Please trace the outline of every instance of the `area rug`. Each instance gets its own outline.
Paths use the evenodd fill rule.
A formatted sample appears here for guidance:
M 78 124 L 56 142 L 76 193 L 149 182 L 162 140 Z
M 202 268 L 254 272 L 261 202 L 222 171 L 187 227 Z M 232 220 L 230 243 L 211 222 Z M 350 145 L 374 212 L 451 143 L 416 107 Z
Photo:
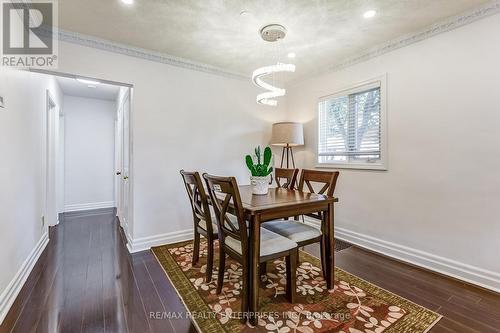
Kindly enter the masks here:
M 217 260 L 214 265 L 213 280 L 205 284 L 206 256 L 206 241 L 201 241 L 202 254 L 197 265 L 191 266 L 193 250 L 192 241 L 151 248 L 152 250 L 188 310 L 186 316 L 190 318 L 199 332 L 269 332 L 286 333 L 290 332 L 311 333 L 319 332 L 368 333 L 395 332 L 421 333 L 426 332 L 440 319 L 440 315 L 361 279 L 336 267 L 334 289 L 327 290 L 325 281 L 322 276 L 319 259 L 300 250 L 300 265 L 297 269 L 297 303 L 290 304 L 285 297 L 285 260 L 276 260 L 267 264 L 267 274 L 261 277 L 258 324 L 254 327 L 249 324 L 242 324 L 239 319 L 241 305 L 240 301 L 242 268 L 236 261 L 227 257 L 223 290 L 220 295 L 216 295 Z M 218 244 L 214 256 L 218 258 Z

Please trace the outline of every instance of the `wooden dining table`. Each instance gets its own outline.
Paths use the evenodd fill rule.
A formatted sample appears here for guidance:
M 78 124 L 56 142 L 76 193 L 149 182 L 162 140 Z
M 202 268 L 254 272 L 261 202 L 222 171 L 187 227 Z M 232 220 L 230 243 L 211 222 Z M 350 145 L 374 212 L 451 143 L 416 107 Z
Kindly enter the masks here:
M 325 278 L 328 290 L 333 288 L 334 282 L 334 203 L 338 202 L 338 198 L 328 196 L 324 195 L 281 188 L 270 188 L 267 195 L 253 195 L 251 186 L 239 186 L 240 195 L 245 214 L 245 218 L 249 221 L 249 262 L 250 266 L 249 293 L 249 310 L 250 314 L 257 312 L 258 306 L 259 284 L 260 234 L 260 229 L 263 223 L 272 220 L 286 218 L 313 213 L 322 212 L 322 230 L 326 239 L 326 247 L 325 251 L 326 263 L 326 274 Z M 250 323 L 255 325 L 256 321 L 256 316 L 250 316 Z

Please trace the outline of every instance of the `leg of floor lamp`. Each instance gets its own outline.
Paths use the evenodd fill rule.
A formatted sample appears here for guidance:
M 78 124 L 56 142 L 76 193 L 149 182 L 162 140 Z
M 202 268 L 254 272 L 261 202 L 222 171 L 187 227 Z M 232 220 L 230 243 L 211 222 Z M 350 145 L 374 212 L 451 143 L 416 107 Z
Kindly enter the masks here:
M 289 150 L 290 148 L 287 143 L 286 149 L 287 153 L 286 151 L 286 167 L 288 170 L 289 166 Z
M 282 150 L 281 163 L 280 167 L 283 168 L 284 157 L 285 151 L 285 147 L 283 147 Z

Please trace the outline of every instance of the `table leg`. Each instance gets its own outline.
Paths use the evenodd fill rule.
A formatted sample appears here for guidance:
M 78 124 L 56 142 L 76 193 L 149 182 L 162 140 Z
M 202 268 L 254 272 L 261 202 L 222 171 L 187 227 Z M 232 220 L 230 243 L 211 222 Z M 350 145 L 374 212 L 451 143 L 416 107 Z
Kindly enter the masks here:
M 250 227 L 249 250 L 250 248 L 249 269 L 250 274 L 249 283 L 249 314 L 250 324 L 257 325 L 257 319 L 256 314 L 258 311 L 259 289 L 259 272 L 260 250 L 260 215 L 253 215 L 250 222 Z
M 327 240 L 327 245 L 325 250 L 326 254 L 325 256 L 327 260 L 326 265 L 327 275 L 326 279 L 328 289 L 332 289 L 334 285 L 334 224 L 334 207 L 333 203 L 329 203 L 327 213 L 326 211 L 326 216 L 325 220 L 326 224 L 325 229 Z

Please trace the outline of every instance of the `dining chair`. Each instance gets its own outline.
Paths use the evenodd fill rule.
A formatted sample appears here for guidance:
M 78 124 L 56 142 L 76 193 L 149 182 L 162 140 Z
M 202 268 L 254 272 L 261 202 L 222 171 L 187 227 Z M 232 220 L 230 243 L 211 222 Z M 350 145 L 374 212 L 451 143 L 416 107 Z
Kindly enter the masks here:
M 248 305 L 250 266 L 248 254 L 250 250 L 248 232 L 242 203 L 237 183 L 235 177 L 221 177 L 205 174 L 203 176 L 205 180 L 217 218 L 219 246 L 219 262 L 217 286 L 217 295 L 221 292 L 223 284 L 226 254 L 241 264 L 243 269 L 242 304 L 242 312 L 246 313 Z M 286 257 L 286 294 L 289 301 L 293 303 L 295 299 L 296 279 L 296 258 L 298 249 L 296 243 L 271 231 L 261 228 L 260 240 L 261 238 L 259 265 L 268 261 Z M 229 211 L 236 216 L 238 223 L 238 229 L 231 221 Z
M 294 189 L 296 181 L 297 175 L 299 171 L 298 169 L 275 168 L 275 180 L 277 187 L 290 189 Z M 282 181 L 285 180 L 284 182 Z
M 208 202 L 208 197 L 203 186 L 202 180 L 198 172 L 187 172 L 181 169 L 180 173 L 183 179 L 192 209 L 194 226 L 194 244 L 192 260 L 192 264 L 193 266 L 197 264 L 199 260 L 200 244 L 200 235 L 203 235 L 207 240 L 207 259 L 206 282 L 210 282 L 212 278 L 214 253 L 214 242 L 217 238 L 217 227 L 216 222 L 211 213 Z
M 320 243 L 321 260 L 323 275 L 326 276 L 326 260 L 325 258 L 327 241 L 324 236 L 325 232 L 314 227 L 298 221 L 296 216 L 296 221 L 280 220 L 271 221 L 263 224 L 263 228 L 281 235 L 295 242 L 301 247 L 311 244 Z M 305 191 L 306 186 L 308 192 L 322 194 L 332 197 L 334 193 L 339 173 L 338 171 L 326 171 L 310 170 L 302 169 L 298 187 L 298 191 Z M 322 221 L 326 217 L 321 212 L 317 213 L 307 214 L 308 216 Z M 322 187 L 316 193 L 315 186 L 317 184 Z M 322 229 L 325 223 L 321 223 Z

